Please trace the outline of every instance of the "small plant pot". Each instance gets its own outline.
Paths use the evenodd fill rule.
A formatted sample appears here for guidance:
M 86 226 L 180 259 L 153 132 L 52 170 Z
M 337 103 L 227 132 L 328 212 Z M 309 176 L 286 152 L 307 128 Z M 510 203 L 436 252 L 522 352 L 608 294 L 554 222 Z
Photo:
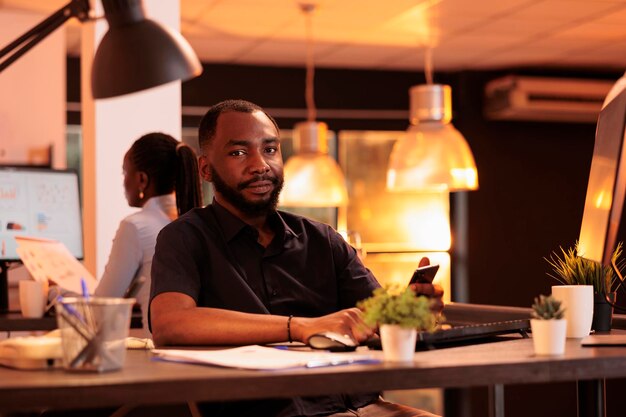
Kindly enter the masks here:
M 598 332 L 609 332 L 612 326 L 613 308 L 607 301 L 604 293 L 594 293 L 594 305 L 592 329 Z M 606 294 L 611 303 L 615 303 L 616 293 L 614 292 Z
M 385 325 L 380 325 L 380 332 L 383 354 L 385 361 L 400 362 L 409 362 L 413 361 L 416 343 L 417 334 L 417 330 L 412 328 L 407 329 L 397 325 Z
M 567 319 L 551 320 L 531 319 L 531 326 L 534 349 L 536 355 L 563 355 L 565 348 L 567 323 Z

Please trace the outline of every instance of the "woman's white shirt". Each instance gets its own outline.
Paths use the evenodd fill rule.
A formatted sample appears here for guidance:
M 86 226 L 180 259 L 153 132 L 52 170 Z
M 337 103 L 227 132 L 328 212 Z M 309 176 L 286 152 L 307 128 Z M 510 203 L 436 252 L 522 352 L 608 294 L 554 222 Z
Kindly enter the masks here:
M 157 236 L 161 229 L 177 217 L 176 199 L 174 194 L 153 197 L 147 200 L 141 210 L 124 218 L 121 222 L 112 243 L 112 247 L 104 273 L 95 292 L 95 296 L 112 297 L 122 297 L 134 279 L 144 276 L 146 279 L 136 296 L 137 302 L 141 305 L 142 319 L 145 337 L 151 337 L 148 327 L 147 313 L 150 294 L 151 267 Z

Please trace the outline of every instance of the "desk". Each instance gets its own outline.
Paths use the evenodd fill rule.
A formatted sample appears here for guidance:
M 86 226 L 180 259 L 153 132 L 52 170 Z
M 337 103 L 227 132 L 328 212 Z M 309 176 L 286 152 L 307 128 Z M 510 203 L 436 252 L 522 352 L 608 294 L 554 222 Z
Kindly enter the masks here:
M 7 313 L 0 313 L 0 332 L 33 331 L 48 331 L 56 329 L 57 327 L 56 317 L 47 315 L 41 318 L 26 318 L 22 316 L 20 312 L 11 311 Z M 142 319 L 141 312 L 137 311 L 132 311 L 130 328 L 142 328 Z
M 118 372 L 95 374 L 67 373 L 61 370 L 49 371 L 22 371 L 0 368 L 0 410 L 32 410 L 43 407 L 68 408 L 112 406 L 127 404 L 154 404 L 181 403 L 187 401 L 215 401 L 287 397 L 303 395 L 316 395 L 434 387 L 463 387 L 581 380 L 626 377 L 626 348 L 581 348 L 578 340 L 567 340 L 566 355 L 554 358 L 534 356 L 531 339 L 520 339 L 500 342 L 416 353 L 413 364 L 392 364 L 362 365 L 282 371 L 251 371 L 152 361 L 150 353 L 143 351 L 129 351 L 124 369 Z
M 445 313 L 447 320 L 456 324 L 463 324 L 482 323 L 496 321 L 524 319 L 529 318 L 531 309 L 527 308 L 461 303 L 453 303 L 446 304 Z M 48 316 L 38 319 L 29 319 L 22 317 L 20 313 L 16 311 L 6 313 L 0 313 L 0 332 L 7 331 L 24 331 L 51 330 L 56 328 L 56 318 Z M 618 329 L 626 329 L 626 315 L 619 314 L 615 314 L 613 321 L 613 328 Z M 131 328 L 142 328 L 141 313 L 137 311 L 133 311 L 131 322 Z
M 8 312 L 6 313 L 0 313 L 0 332 L 29 331 L 49 331 L 57 328 L 56 318 L 51 316 L 45 316 L 41 318 L 26 318 L 22 316 L 20 312 Z

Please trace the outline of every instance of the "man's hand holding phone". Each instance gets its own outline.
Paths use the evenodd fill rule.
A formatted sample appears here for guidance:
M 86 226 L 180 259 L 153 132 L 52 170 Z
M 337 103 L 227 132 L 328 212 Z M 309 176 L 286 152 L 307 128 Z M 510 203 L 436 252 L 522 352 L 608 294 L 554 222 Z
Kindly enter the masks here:
M 430 265 L 430 261 L 426 256 L 420 260 L 418 269 L 414 273 L 409 285 L 418 295 L 425 295 L 433 299 L 432 310 L 438 312 L 442 311 L 444 304 L 442 299 L 443 295 L 443 290 L 441 286 L 432 284 L 432 282 L 439 267 L 439 265 Z
M 439 268 L 439 264 L 434 264 L 432 265 L 427 265 L 418 267 L 415 271 L 411 279 L 410 284 L 419 283 L 423 283 L 425 284 L 432 283 L 437 272 Z

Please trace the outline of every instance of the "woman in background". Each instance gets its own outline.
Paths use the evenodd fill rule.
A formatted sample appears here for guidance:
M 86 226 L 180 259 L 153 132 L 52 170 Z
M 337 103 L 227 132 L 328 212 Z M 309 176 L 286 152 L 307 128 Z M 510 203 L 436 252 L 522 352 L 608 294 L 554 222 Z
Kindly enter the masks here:
M 141 208 L 141 210 L 124 218 L 121 222 L 115 236 L 107 265 L 95 293 L 96 296 L 111 297 L 123 297 L 130 288 L 138 284 L 137 292 L 133 295 L 141 307 L 144 332 L 146 337 L 150 337 L 147 318 L 150 289 L 150 279 L 151 267 L 157 235 L 164 226 L 192 208 L 201 206 L 202 200 L 196 153 L 189 147 L 164 133 L 149 133 L 135 141 L 124 157 L 123 166 L 125 196 L 130 206 Z

